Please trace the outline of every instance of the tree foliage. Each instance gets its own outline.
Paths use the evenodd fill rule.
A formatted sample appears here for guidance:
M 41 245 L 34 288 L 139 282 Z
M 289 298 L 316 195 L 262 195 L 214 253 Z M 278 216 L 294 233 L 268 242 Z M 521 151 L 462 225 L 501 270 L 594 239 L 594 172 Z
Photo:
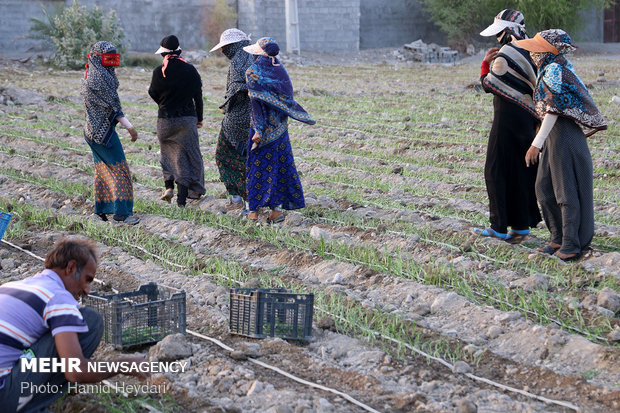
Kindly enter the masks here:
M 44 19 L 31 19 L 32 25 L 30 29 L 31 37 L 45 40 L 55 48 L 55 53 L 53 57 L 53 64 L 63 68 L 78 69 L 83 67 L 86 62 L 86 57 L 92 45 L 98 41 L 105 40 L 115 45 L 121 56 L 125 50 L 123 41 L 125 37 L 119 20 L 113 10 L 105 14 L 102 9 L 95 6 L 92 10 L 88 11 L 86 7 L 79 5 L 78 0 L 75 0 L 69 8 L 57 9 L 55 13 L 51 13 L 42 6 Z
M 458 46 L 468 43 L 477 38 L 479 32 L 492 22 L 494 17 L 499 11 L 509 8 L 521 11 L 525 17 L 527 31 L 531 35 L 539 31 L 552 28 L 560 28 L 574 35 L 579 27 L 581 17 L 580 13 L 592 7 L 601 12 L 609 4 L 609 0 L 420 0 L 433 21 L 447 36 L 451 44 Z
M 206 36 L 208 44 L 206 48 L 209 49 L 219 42 L 220 35 L 225 30 L 236 26 L 237 16 L 235 9 L 228 4 L 227 0 L 216 0 L 214 5 L 207 8 L 204 26 L 204 32 Z

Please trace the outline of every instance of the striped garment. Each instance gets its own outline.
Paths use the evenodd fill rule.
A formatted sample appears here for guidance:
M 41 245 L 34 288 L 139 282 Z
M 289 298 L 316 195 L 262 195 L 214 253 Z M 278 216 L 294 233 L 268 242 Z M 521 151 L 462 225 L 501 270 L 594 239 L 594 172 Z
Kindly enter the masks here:
M 6 283 L 0 286 L 0 377 L 7 375 L 21 355 L 23 350 L 29 348 L 45 334 L 50 331 L 53 336 L 61 332 L 74 332 L 78 333 L 87 332 L 88 328 L 79 310 L 77 301 L 65 287 L 60 277 L 51 270 L 47 269 L 38 274 L 20 281 Z
M 538 118 L 533 98 L 533 94 L 536 83 L 536 69 L 529 56 L 529 52 L 510 43 L 502 47 L 493 62 L 491 68 L 490 72 L 483 81 L 484 87 L 494 94 L 505 98 L 522 107 L 535 117 Z

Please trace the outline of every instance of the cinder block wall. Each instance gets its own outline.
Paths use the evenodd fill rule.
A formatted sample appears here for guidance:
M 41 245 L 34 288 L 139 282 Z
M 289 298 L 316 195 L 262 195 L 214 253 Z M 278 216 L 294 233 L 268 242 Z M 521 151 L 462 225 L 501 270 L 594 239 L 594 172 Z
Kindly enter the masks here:
M 286 50 L 285 5 L 284 0 L 238 0 L 238 28 L 250 35 L 253 42 L 262 37 L 269 36 L 275 38 L 282 50 Z
M 27 38 L 31 25 L 30 18 L 34 18 L 46 21 L 41 7 L 42 4 L 48 11 L 53 11 L 55 6 L 63 6 L 66 0 L 0 0 L 0 54 L 12 54 L 41 49 L 41 41 Z
M 300 31 L 300 45 L 302 50 L 323 51 L 356 51 L 360 49 L 380 47 L 395 47 L 419 39 L 427 43 L 445 44 L 445 38 L 428 19 L 418 0 L 298 0 Z M 80 4 L 90 7 L 96 4 L 105 10 L 116 9 L 129 43 L 129 50 L 148 52 L 156 50 L 162 37 L 171 33 L 178 34 L 183 49 L 205 49 L 206 43 L 203 29 L 206 19 L 207 7 L 214 4 L 216 0 L 81 0 Z M 41 41 L 26 38 L 31 25 L 30 18 L 44 18 L 41 8 L 41 4 L 51 11 L 56 6 L 70 6 L 73 0 L 0 0 L 0 54 L 7 55 L 41 49 Z M 282 49 L 286 50 L 285 0 L 228 0 L 230 4 L 238 7 L 238 28 L 252 34 L 253 39 L 268 35 L 277 39 Z M 584 22 L 581 32 L 571 33 L 578 41 L 602 42 L 603 38 L 602 18 L 600 14 L 590 10 L 582 14 Z
M 323 51 L 358 51 L 360 47 L 360 0 L 298 0 L 299 5 L 300 39 L 300 46 L 302 50 Z
M 104 2 L 99 0 L 80 0 L 80 5 L 90 8 L 96 5 L 105 11 L 116 10 L 126 37 L 129 42 L 129 51 L 153 52 L 158 48 L 160 40 L 168 34 L 176 34 L 179 38 L 183 49 L 200 49 L 206 46 L 203 28 L 207 7 L 214 4 L 215 0 L 185 0 L 181 2 L 177 0 L 108 0 Z M 29 51 L 41 47 L 41 41 L 26 38 L 31 24 L 29 18 L 44 19 L 41 4 L 52 13 L 55 7 L 70 6 L 73 0 L 0 0 L 0 54 L 9 54 Z
M 321 51 L 359 51 L 359 35 L 360 19 L 359 0 L 298 0 L 298 12 L 300 35 L 300 50 Z M 286 50 L 286 31 L 285 0 L 238 0 L 238 24 L 240 29 L 252 34 L 253 41 L 264 36 L 274 37 L 278 42 L 282 50 Z
M 203 49 L 206 45 L 203 28 L 206 17 L 206 7 L 214 4 L 214 0 L 186 0 L 182 1 L 174 0 L 107 0 L 103 2 L 99 0 L 80 0 L 80 4 L 89 8 L 95 5 L 105 10 L 115 10 L 121 22 L 126 37 L 129 41 L 129 50 L 144 52 L 154 52 L 159 47 L 159 43 L 164 36 L 173 34 L 178 35 L 182 49 Z M 67 0 L 67 5 L 71 5 L 71 0 Z
M 361 15 L 360 20 L 360 49 L 384 47 L 396 47 L 420 39 L 427 43 L 446 44 L 446 37 L 434 24 L 430 22 L 429 17 L 418 0 L 360 0 Z

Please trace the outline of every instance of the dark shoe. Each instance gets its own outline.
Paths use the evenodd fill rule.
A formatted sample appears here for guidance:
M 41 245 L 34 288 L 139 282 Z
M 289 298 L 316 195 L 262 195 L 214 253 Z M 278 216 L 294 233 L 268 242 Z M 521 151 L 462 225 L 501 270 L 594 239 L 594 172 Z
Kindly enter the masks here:
M 133 216 L 129 216 L 122 222 L 129 225 L 135 225 L 139 223 L 140 222 L 140 218 Z
M 547 246 L 537 248 L 537 251 L 543 253 L 550 255 L 554 255 L 559 249 L 560 248 L 555 248 L 552 246 L 548 244 Z
M 136 217 L 132 216 L 124 215 L 116 215 L 113 217 L 114 221 L 124 223 L 130 225 L 134 225 L 140 222 L 140 219 Z
M 202 196 L 203 195 L 198 193 L 198 192 L 191 190 L 189 190 L 188 193 L 187 197 L 188 199 L 197 200 L 201 198 Z
M 273 224 L 282 222 L 286 219 L 285 218 L 284 214 L 280 213 L 280 215 L 278 215 L 274 218 L 271 217 L 271 213 L 266 222 L 269 224 Z
M 103 213 L 94 213 L 95 216 L 99 217 L 101 221 L 106 222 L 108 221 L 107 215 Z

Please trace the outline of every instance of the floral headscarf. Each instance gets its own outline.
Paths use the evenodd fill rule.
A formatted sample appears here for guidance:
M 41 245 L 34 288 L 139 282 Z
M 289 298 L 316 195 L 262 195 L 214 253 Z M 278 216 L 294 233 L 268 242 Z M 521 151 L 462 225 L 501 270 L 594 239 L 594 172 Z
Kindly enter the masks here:
M 311 119 L 309 114 L 293 99 L 293 87 L 288 73 L 275 56 L 278 54 L 279 50 L 277 43 L 272 38 L 263 38 L 258 41 L 264 51 L 265 55 L 257 55 L 257 58 L 253 65 L 247 70 L 246 75 L 247 84 L 250 98 L 260 100 L 284 112 L 289 116 L 299 121 L 309 124 L 315 124 L 315 121 Z
M 586 135 L 590 136 L 597 131 L 607 129 L 607 125 L 602 115 L 595 104 L 582 81 L 576 74 L 572 64 L 564 55 L 576 49 L 570 37 L 565 31 L 558 29 L 554 29 L 540 32 L 539 36 L 551 46 L 556 49 L 558 53 L 546 51 L 531 53 L 533 61 L 538 67 L 538 74 L 537 85 L 534 97 L 536 104 L 536 109 L 541 119 L 547 112 L 570 118 L 580 124 L 586 131 Z
M 238 95 L 239 92 L 247 92 L 248 88 L 246 84 L 246 71 L 252 64 L 254 60 L 253 56 L 244 51 L 243 47 L 249 45 L 251 41 L 245 40 L 226 45 L 222 49 L 223 54 L 231 61 L 228 72 L 227 78 L 226 91 L 224 101 L 219 107 L 225 109 L 226 115 L 222 122 L 222 130 L 224 138 L 226 139 L 241 151 L 240 148 L 244 148 L 247 141 L 249 124 L 251 112 L 251 107 L 247 94 Z

